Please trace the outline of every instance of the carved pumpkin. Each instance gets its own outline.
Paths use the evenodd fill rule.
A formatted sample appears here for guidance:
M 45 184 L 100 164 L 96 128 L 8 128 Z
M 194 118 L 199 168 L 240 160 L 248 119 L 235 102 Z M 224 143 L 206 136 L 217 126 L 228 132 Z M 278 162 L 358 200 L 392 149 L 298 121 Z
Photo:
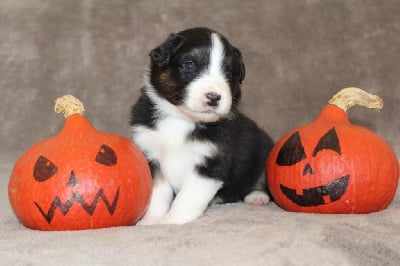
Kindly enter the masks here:
M 382 102 L 380 98 L 355 88 L 349 88 L 343 90 L 333 97 L 329 104 L 323 109 L 317 119 L 311 123 L 295 129 L 284 136 L 276 143 L 267 160 L 267 179 L 270 190 L 275 201 L 283 208 L 290 211 L 325 213 L 367 213 L 381 210 L 387 207 L 393 199 L 397 188 L 399 176 L 399 165 L 395 153 L 387 143 L 376 134 L 362 127 L 350 124 L 346 112 L 348 108 L 356 104 L 362 105 L 370 108 L 382 108 Z
M 150 197 L 152 184 L 150 170 L 146 160 L 137 147 L 127 139 L 121 136 L 95 130 L 86 118 L 82 117 L 83 107 L 79 101 L 71 96 L 65 96 L 56 101 L 56 111 L 63 113 L 66 117 L 65 125 L 58 135 L 43 140 L 32 147 L 18 159 L 14 167 L 9 183 L 9 200 L 14 211 L 19 220 L 26 226 L 33 229 L 48 230 L 70 230 L 100 228 L 115 226 L 131 225 L 141 218 L 147 207 Z

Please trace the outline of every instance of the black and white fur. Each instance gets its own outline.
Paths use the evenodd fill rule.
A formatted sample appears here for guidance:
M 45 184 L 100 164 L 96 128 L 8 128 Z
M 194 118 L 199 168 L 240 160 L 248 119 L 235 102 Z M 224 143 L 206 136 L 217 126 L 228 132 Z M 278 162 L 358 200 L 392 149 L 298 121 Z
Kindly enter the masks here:
M 150 69 L 145 78 L 145 83 L 140 97 L 132 109 L 131 123 L 133 131 L 133 141 L 141 148 L 148 160 L 153 174 L 153 190 L 148 211 L 138 224 L 154 224 L 161 223 L 180 224 L 192 221 L 202 214 L 213 199 L 220 202 L 234 202 L 242 200 L 249 204 L 261 205 L 269 203 L 269 197 L 266 191 L 264 171 L 266 157 L 273 143 L 266 133 L 259 129 L 255 123 L 237 110 L 237 105 L 241 96 L 240 85 L 245 77 L 245 68 L 239 50 L 233 46 L 219 33 L 206 28 L 193 28 L 171 35 L 159 46 L 150 52 L 151 62 Z

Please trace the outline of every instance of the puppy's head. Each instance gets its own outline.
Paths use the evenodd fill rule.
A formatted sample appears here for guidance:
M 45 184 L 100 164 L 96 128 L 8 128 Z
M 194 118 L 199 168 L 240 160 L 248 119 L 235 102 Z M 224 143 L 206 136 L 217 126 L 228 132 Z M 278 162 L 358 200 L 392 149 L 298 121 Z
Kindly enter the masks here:
M 188 118 L 195 122 L 214 122 L 227 115 L 238 102 L 241 94 L 240 85 L 245 76 L 245 70 L 240 51 L 229 43 L 221 34 L 206 28 L 193 28 L 171 35 L 160 45 L 150 52 L 151 64 L 149 81 L 159 96 L 173 105 Z

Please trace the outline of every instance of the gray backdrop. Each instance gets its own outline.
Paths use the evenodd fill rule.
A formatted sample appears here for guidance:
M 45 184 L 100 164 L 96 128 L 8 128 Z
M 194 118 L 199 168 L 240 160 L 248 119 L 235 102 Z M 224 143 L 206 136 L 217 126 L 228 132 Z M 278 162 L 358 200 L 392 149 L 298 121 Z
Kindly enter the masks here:
M 129 137 L 129 112 L 138 95 L 149 59 L 147 53 L 171 33 L 193 26 L 206 26 L 218 30 L 242 50 L 247 70 L 247 76 L 244 82 L 241 109 L 256 121 L 276 140 L 290 129 L 313 120 L 332 95 L 343 87 L 357 86 L 380 95 L 385 103 L 384 111 L 379 112 L 358 108 L 352 109 L 349 113 L 351 120 L 377 132 L 400 153 L 400 121 L 398 117 L 400 98 L 400 1 L 315 1 L 247 1 L 235 0 L 186 1 L 180 0 L 158 1 L 124 1 L 120 0 L 82 1 L 54 1 L 32 0 L 21 1 L 3 0 L 0 4 L 0 116 L 1 162 L 12 163 L 34 143 L 59 131 L 64 119 L 53 112 L 54 99 L 65 94 L 73 94 L 83 101 L 87 110 L 86 115 L 97 129 L 116 133 Z

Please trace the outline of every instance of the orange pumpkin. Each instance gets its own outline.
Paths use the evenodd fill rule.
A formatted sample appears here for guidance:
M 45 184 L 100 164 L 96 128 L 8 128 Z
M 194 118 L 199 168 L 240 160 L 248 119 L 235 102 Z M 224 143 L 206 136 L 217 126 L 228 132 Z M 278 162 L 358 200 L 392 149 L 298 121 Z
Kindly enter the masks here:
M 150 170 L 145 158 L 136 146 L 130 140 L 118 135 L 97 131 L 82 114 L 84 109 L 79 101 L 71 96 L 65 96 L 56 101 L 56 111 L 63 113 L 66 117 L 65 125 L 58 135 L 40 141 L 19 158 L 14 167 L 10 178 L 8 192 L 11 205 L 18 219 L 26 226 L 33 229 L 46 230 L 71 230 L 100 228 L 115 226 L 133 225 L 144 214 L 150 198 L 152 184 Z
M 267 180 L 271 193 L 277 204 L 288 211 L 326 213 L 367 213 L 381 210 L 387 207 L 393 199 L 398 185 L 399 175 L 399 165 L 396 155 L 389 145 L 376 134 L 369 130 L 359 126 L 353 125 L 349 122 L 346 110 L 353 105 L 357 104 L 372 108 L 382 108 L 382 102 L 380 98 L 356 88 L 348 88 L 339 92 L 321 112 L 316 120 L 308 124 L 295 129 L 284 136 L 276 143 L 267 160 Z

